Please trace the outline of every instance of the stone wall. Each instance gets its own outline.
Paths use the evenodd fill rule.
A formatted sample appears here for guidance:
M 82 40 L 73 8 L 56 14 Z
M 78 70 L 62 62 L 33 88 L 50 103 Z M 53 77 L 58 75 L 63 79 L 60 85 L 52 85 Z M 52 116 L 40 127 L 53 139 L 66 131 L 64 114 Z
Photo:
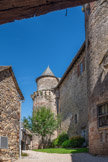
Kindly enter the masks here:
M 54 76 L 49 76 L 45 77 L 47 76 L 41 76 L 43 77 L 39 77 L 37 80 L 37 89 L 38 91 L 43 90 L 52 89 L 56 87 L 58 82 L 59 82 L 58 78 L 57 78 Z
M 108 126 L 107 126 L 100 128 L 98 126 L 98 116 L 97 118 L 98 110 L 98 105 L 105 103 L 105 102 L 108 103 L 108 1 L 106 0 L 98 0 L 98 1 L 91 3 L 86 9 L 85 16 L 86 36 L 86 42 L 87 62 L 87 81 L 89 105 L 89 141 L 90 153 L 95 154 L 101 154 L 108 155 Z
M 21 150 L 32 150 L 32 134 L 29 130 L 22 127 L 21 128 Z
M 53 113 L 54 112 L 56 114 L 57 114 L 56 105 L 56 97 L 54 91 L 55 90 L 42 90 L 44 91 L 40 91 L 34 92 L 33 96 L 32 94 L 33 104 L 33 111 L 35 111 L 39 108 L 44 106 L 51 109 Z
M 83 134 L 85 130 L 86 132 L 86 138 L 87 140 L 88 132 L 88 116 L 87 97 L 87 83 L 86 66 L 85 64 L 85 69 L 82 74 L 78 76 L 78 66 L 81 61 L 85 58 L 85 52 L 83 51 L 71 70 L 70 71 L 66 76 L 66 77 L 61 84 L 58 90 L 60 95 L 58 102 L 59 102 L 59 113 L 60 113 L 62 118 L 61 127 L 59 133 L 64 131 L 68 133 L 70 137 Z M 75 115 L 77 115 L 78 120 L 76 124 L 75 122 Z
M 20 101 L 19 96 L 17 92 L 16 88 L 11 75 L 9 71 L 10 70 L 6 70 L 2 72 L 0 72 L 0 136 L 7 136 L 8 138 L 8 149 L 0 149 L 0 161 L 11 162 L 12 162 L 16 159 L 18 159 L 19 155 L 19 131 L 20 109 Z

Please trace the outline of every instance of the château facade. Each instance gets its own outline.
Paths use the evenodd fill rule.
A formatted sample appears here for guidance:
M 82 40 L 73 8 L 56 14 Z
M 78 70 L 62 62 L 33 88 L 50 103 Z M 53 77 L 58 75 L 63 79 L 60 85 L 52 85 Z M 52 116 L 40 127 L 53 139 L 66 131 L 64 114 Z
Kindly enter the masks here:
M 56 88 L 57 93 L 59 93 L 58 102 L 58 113 L 61 114 L 62 121 L 61 122 L 61 127 L 59 131 L 60 132 L 64 131 L 68 133 L 69 137 L 76 136 L 83 136 L 88 142 L 88 107 L 87 88 L 87 70 L 86 66 L 85 47 L 85 41 L 84 43 L 75 57 L 69 66 L 58 84 Z
M 69 66 L 61 79 L 55 77 L 49 67 L 46 70 L 42 75 L 36 79 L 37 85 L 37 91 L 32 95 L 33 103 L 33 111 L 36 111 L 39 107 L 44 106 L 51 108 L 52 112 L 56 114 L 61 114 L 62 119 L 60 129 L 55 133 L 57 134 L 53 137 L 55 138 L 59 133 L 63 132 L 67 132 L 69 136 L 69 137 L 81 135 L 82 136 L 86 139 L 86 142 L 89 142 L 90 152 L 93 154 L 101 154 L 108 155 L 108 141 L 107 143 L 108 135 L 108 102 L 107 98 L 108 86 L 108 55 L 107 53 L 101 57 L 98 70 L 102 71 L 103 68 L 103 71 L 101 77 L 98 82 L 94 90 L 94 96 L 95 94 L 96 96 L 99 91 L 103 93 L 103 97 L 98 95 L 97 102 L 92 106 L 96 108 L 92 111 L 92 107 L 90 110 L 89 96 L 89 92 L 90 84 L 88 88 L 88 80 L 87 78 L 89 74 L 88 71 L 86 48 L 86 42 L 84 42 L 82 46 Z M 37 142 L 39 141 L 38 137 L 34 136 L 33 137 L 33 148 L 38 148 L 39 143 Z M 92 97 L 93 103 L 95 99 L 96 99 Z M 93 138 L 95 133 L 96 134 L 95 138 Z
M 82 137 L 83 135 L 87 142 L 88 140 L 88 108 L 87 87 L 87 71 L 86 66 L 85 47 L 85 41 L 84 43 L 79 51 L 66 71 L 61 79 L 55 77 L 50 68 L 48 67 L 42 75 L 36 79 L 37 87 L 37 91 L 31 96 L 33 100 L 33 112 L 37 110 L 40 107 L 45 106 L 51 109 L 55 114 L 55 115 L 60 114 L 61 116 L 61 124 L 60 128 L 56 133 L 55 131 L 55 136 L 52 138 L 56 138 L 59 133 L 63 132 L 67 132 L 69 136 L 69 137 L 81 135 Z M 38 145 L 39 140 L 37 136 L 33 135 L 33 148 L 38 148 L 39 143 Z

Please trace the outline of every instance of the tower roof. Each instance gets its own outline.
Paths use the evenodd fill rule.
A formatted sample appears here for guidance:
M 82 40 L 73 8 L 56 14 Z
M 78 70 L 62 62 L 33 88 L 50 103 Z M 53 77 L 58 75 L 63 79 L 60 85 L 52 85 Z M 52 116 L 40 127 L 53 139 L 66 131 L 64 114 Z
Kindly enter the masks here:
M 45 75 L 53 76 L 54 76 L 54 75 L 49 66 L 48 66 L 46 70 L 43 72 L 42 76 L 47 76 Z
M 59 79 L 54 75 L 49 66 L 48 66 L 41 76 L 36 79 L 36 83 L 39 79 L 46 77 L 51 77 L 56 78 L 59 82 Z

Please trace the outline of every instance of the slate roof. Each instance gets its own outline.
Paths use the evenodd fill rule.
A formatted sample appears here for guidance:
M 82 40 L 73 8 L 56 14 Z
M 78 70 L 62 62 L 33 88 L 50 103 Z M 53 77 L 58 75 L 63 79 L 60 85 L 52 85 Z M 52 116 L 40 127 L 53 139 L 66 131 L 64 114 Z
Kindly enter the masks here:
M 43 72 L 41 76 L 40 76 L 36 79 L 36 83 L 40 78 L 47 77 L 53 77 L 57 79 L 59 82 L 59 78 L 56 77 L 51 70 L 49 66 L 48 66 L 44 72 Z
M 0 72 L 4 71 L 8 69 L 11 74 L 12 77 L 15 85 L 16 87 L 16 89 L 19 95 L 20 95 L 20 99 L 23 100 L 24 100 L 24 97 L 20 89 L 16 79 L 13 71 L 11 66 L 0 66 Z
M 46 70 L 43 72 L 42 76 L 54 76 L 54 75 L 49 66 L 48 66 Z

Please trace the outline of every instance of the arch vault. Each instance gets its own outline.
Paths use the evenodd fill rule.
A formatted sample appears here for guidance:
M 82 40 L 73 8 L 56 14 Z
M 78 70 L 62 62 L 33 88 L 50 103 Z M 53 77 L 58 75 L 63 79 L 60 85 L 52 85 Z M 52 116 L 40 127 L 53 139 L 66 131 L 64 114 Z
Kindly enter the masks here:
M 71 7 L 80 6 L 78 5 L 83 5 L 83 4 L 95 1 L 96 0 L 1 0 L 0 3 L 0 24 L 8 23 L 9 22 L 13 22 L 14 20 L 18 20 L 26 18 L 34 17 L 35 16 L 39 16 L 45 14 L 49 12 L 54 11 Z

